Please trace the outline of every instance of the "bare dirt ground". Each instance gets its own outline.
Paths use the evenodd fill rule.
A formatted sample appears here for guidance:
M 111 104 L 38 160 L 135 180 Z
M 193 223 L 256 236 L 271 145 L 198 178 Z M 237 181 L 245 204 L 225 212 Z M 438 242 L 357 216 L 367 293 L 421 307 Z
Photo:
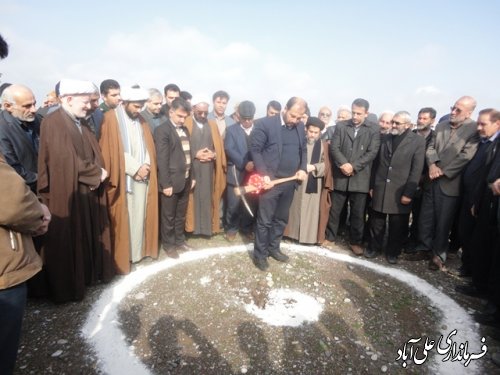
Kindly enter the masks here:
M 432 374 L 427 362 L 418 367 L 411 363 L 405 370 L 397 360 L 397 350 L 411 337 L 428 336 L 438 338 L 443 327 L 437 325 L 443 314 L 429 305 L 428 301 L 402 282 L 369 270 L 364 267 L 331 260 L 306 252 L 292 252 L 289 265 L 272 261 L 268 272 L 260 272 L 252 264 L 246 251 L 228 255 L 217 255 L 195 262 L 184 263 L 153 276 L 136 288 L 120 303 L 118 317 L 126 343 L 153 374 L 371 374 L 379 373 L 400 374 Z M 80 333 L 90 308 L 108 285 L 98 285 L 89 289 L 83 302 L 57 305 L 45 300 L 32 300 L 28 302 L 15 374 L 101 374 L 101 359 Z M 244 310 L 246 305 L 264 309 L 269 301 L 269 291 L 277 288 L 297 290 L 321 302 L 323 309 L 318 321 L 294 327 L 270 325 Z M 409 261 L 402 258 L 395 267 L 419 276 L 449 296 L 470 313 L 481 310 L 485 301 L 462 296 L 454 291 L 454 286 L 465 281 L 449 274 L 427 270 L 427 261 Z M 500 344 L 489 336 L 489 327 L 476 325 L 479 334 L 487 338 L 488 354 L 480 359 L 485 374 L 500 373 L 488 356 L 499 350 Z M 191 238 L 188 243 L 196 248 L 228 246 L 220 234 L 210 239 Z M 350 254 L 345 245 L 340 244 L 336 252 Z M 147 258 L 141 262 L 141 267 L 156 262 Z M 373 262 L 386 265 L 384 257 L 377 257 Z M 450 261 L 450 268 L 459 266 L 456 258 Z

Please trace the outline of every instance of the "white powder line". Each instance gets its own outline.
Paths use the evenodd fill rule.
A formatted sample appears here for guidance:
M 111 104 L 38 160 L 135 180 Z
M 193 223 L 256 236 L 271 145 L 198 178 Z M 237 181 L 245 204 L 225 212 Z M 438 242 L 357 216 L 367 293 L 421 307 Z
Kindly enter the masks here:
M 106 289 L 102 293 L 98 300 L 92 306 L 81 332 L 85 339 L 93 346 L 98 357 L 103 371 L 111 375 L 117 374 L 121 375 L 132 374 L 143 375 L 152 374 L 149 370 L 135 355 L 132 348 L 128 347 L 118 319 L 118 306 L 124 297 L 148 278 L 160 272 L 184 263 L 200 260 L 216 255 L 232 254 L 252 250 L 253 246 L 249 244 L 200 250 L 184 253 L 176 260 L 168 258 L 144 267 L 139 267 L 133 272 L 116 280 Z M 453 340 L 459 343 L 469 341 L 469 352 L 480 353 L 480 338 L 475 324 L 465 310 L 452 299 L 424 280 L 403 270 L 381 265 L 347 255 L 333 252 L 317 247 L 283 244 L 282 247 L 292 251 L 310 253 L 340 261 L 355 264 L 394 278 L 408 285 L 421 295 L 425 296 L 430 300 L 430 304 L 440 310 L 444 318 L 439 323 L 445 338 L 453 329 L 457 329 L 457 333 Z M 456 375 L 464 373 L 471 374 L 481 374 L 478 363 L 472 361 L 466 369 L 458 362 L 442 362 L 440 357 L 436 355 L 434 361 L 430 364 L 434 373 Z M 398 354 L 394 353 L 394 360 Z M 293 256 L 290 263 L 293 265 Z

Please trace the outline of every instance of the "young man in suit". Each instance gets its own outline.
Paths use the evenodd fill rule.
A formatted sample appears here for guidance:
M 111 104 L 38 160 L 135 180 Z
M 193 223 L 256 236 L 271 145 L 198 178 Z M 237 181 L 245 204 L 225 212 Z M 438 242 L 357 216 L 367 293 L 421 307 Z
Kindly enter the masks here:
M 160 230 L 162 247 L 170 258 L 179 258 L 178 250 L 187 250 L 191 248 L 186 244 L 184 231 L 189 193 L 196 183 L 191 177 L 192 157 L 188 130 L 183 124 L 191 111 L 191 106 L 182 97 L 173 100 L 169 108 L 169 119 L 155 129 L 154 138 L 156 148 L 158 169 L 158 184 L 160 193 L 161 209 Z

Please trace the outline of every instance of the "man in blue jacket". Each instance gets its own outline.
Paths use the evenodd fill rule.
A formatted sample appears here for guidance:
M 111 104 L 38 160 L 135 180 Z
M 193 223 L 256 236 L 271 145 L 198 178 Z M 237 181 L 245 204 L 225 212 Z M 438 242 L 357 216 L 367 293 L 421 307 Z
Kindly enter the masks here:
M 289 211 L 296 183 L 291 181 L 280 184 L 273 187 L 270 182 L 275 179 L 293 176 L 302 181 L 307 177 L 307 153 L 304 124 L 300 121 L 306 111 L 307 104 L 303 98 L 293 97 L 286 104 L 281 116 L 267 117 L 262 119 L 257 122 L 251 136 L 250 151 L 257 172 L 264 177 L 264 190 L 259 197 L 259 202 L 254 249 L 253 261 L 257 268 L 263 271 L 267 270 L 269 266 L 267 259 L 269 256 L 281 262 L 287 262 L 289 257 L 280 251 L 280 242 L 288 220 Z

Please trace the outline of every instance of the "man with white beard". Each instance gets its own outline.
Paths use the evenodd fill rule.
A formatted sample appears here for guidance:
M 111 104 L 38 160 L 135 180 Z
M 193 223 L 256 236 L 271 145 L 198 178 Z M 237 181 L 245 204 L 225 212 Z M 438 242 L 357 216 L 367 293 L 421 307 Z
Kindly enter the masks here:
M 365 253 L 365 257 L 372 258 L 382 251 L 387 216 L 389 223 L 389 236 L 385 253 L 388 262 L 392 264 L 396 263 L 408 231 L 408 223 L 412 200 L 417 189 L 424 163 L 425 151 L 425 143 L 424 139 L 411 131 L 411 118 L 409 112 L 401 111 L 395 114 L 391 122 L 392 126 L 391 133 L 382 135 L 379 152 L 374 162 L 369 194 L 372 198 L 370 217 L 370 241 Z
M 392 121 L 394 114 L 392 111 L 384 111 L 379 117 L 378 121 L 380 128 L 380 133 L 383 134 L 391 134 L 392 130 Z

